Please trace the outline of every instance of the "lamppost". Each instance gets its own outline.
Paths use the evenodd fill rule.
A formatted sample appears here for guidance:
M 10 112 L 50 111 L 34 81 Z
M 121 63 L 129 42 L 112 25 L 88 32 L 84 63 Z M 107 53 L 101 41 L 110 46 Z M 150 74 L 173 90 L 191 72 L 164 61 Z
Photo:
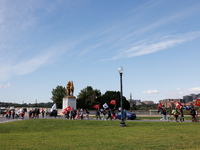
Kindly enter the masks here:
M 120 95 L 121 109 L 121 121 L 119 126 L 123 127 L 126 126 L 124 121 L 123 114 L 123 107 L 122 94 L 122 79 L 123 69 L 121 65 L 119 69 L 118 69 L 120 76 Z

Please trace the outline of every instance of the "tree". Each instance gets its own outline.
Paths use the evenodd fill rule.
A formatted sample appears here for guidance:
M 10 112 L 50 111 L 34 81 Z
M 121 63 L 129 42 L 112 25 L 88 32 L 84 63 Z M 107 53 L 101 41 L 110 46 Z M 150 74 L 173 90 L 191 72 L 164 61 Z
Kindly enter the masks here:
M 88 86 L 82 90 L 81 91 L 78 96 L 77 99 L 77 107 L 80 108 L 89 109 L 93 109 L 93 106 L 96 104 L 100 104 L 101 102 L 100 100 L 101 94 L 100 90 L 95 89 L 94 91 L 93 88 L 90 86 Z
M 54 103 L 56 103 L 57 108 L 62 108 L 62 101 L 64 96 L 65 98 L 66 94 L 66 88 L 58 85 L 57 86 L 56 88 L 52 90 L 52 98 L 51 98 Z

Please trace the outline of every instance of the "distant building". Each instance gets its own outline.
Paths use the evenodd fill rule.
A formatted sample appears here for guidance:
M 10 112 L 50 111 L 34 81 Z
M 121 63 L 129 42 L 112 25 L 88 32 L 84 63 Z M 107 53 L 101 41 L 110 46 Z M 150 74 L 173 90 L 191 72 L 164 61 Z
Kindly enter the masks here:
M 135 104 L 137 105 L 137 103 L 141 103 L 141 100 L 133 100 L 132 97 L 132 93 L 130 93 L 130 99 L 128 100 L 130 104 L 130 107 L 132 107 L 134 103 Z
M 183 103 L 186 103 L 193 102 L 193 97 L 195 96 L 187 95 L 185 96 L 183 96 Z
M 160 103 L 166 107 L 167 108 L 174 108 L 176 103 L 178 102 L 183 103 L 182 101 L 184 100 L 180 99 L 163 99 L 165 100 L 160 100 L 159 103 Z

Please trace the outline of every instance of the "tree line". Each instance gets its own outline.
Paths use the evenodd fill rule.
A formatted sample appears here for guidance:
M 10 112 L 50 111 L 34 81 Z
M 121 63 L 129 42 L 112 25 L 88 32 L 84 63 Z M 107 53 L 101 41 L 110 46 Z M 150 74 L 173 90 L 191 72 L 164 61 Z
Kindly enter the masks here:
M 96 89 L 94 89 L 90 86 L 87 86 L 87 87 L 81 90 L 77 97 L 77 108 L 90 109 L 94 109 L 94 105 L 99 104 L 100 104 L 100 108 L 103 108 L 103 104 L 107 103 L 109 107 L 113 108 L 114 107 L 119 108 L 120 106 L 120 92 L 118 91 L 107 91 L 103 94 L 101 94 L 100 90 Z M 58 108 L 62 108 L 62 101 L 64 96 L 65 98 L 66 94 L 66 88 L 58 85 L 55 89 L 52 90 L 52 98 L 51 98 L 54 103 L 56 103 L 57 107 Z M 123 103 L 123 107 L 128 110 L 130 108 L 130 104 L 123 95 L 122 99 Z M 116 107 L 115 105 L 111 105 L 110 102 L 112 100 L 116 100 Z

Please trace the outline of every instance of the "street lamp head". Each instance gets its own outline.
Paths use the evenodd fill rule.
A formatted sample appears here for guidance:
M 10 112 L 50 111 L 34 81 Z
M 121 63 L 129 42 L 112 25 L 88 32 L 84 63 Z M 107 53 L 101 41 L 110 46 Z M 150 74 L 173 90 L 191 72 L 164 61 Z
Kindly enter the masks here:
M 123 73 L 123 69 L 121 65 L 118 70 L 121 75 Z

